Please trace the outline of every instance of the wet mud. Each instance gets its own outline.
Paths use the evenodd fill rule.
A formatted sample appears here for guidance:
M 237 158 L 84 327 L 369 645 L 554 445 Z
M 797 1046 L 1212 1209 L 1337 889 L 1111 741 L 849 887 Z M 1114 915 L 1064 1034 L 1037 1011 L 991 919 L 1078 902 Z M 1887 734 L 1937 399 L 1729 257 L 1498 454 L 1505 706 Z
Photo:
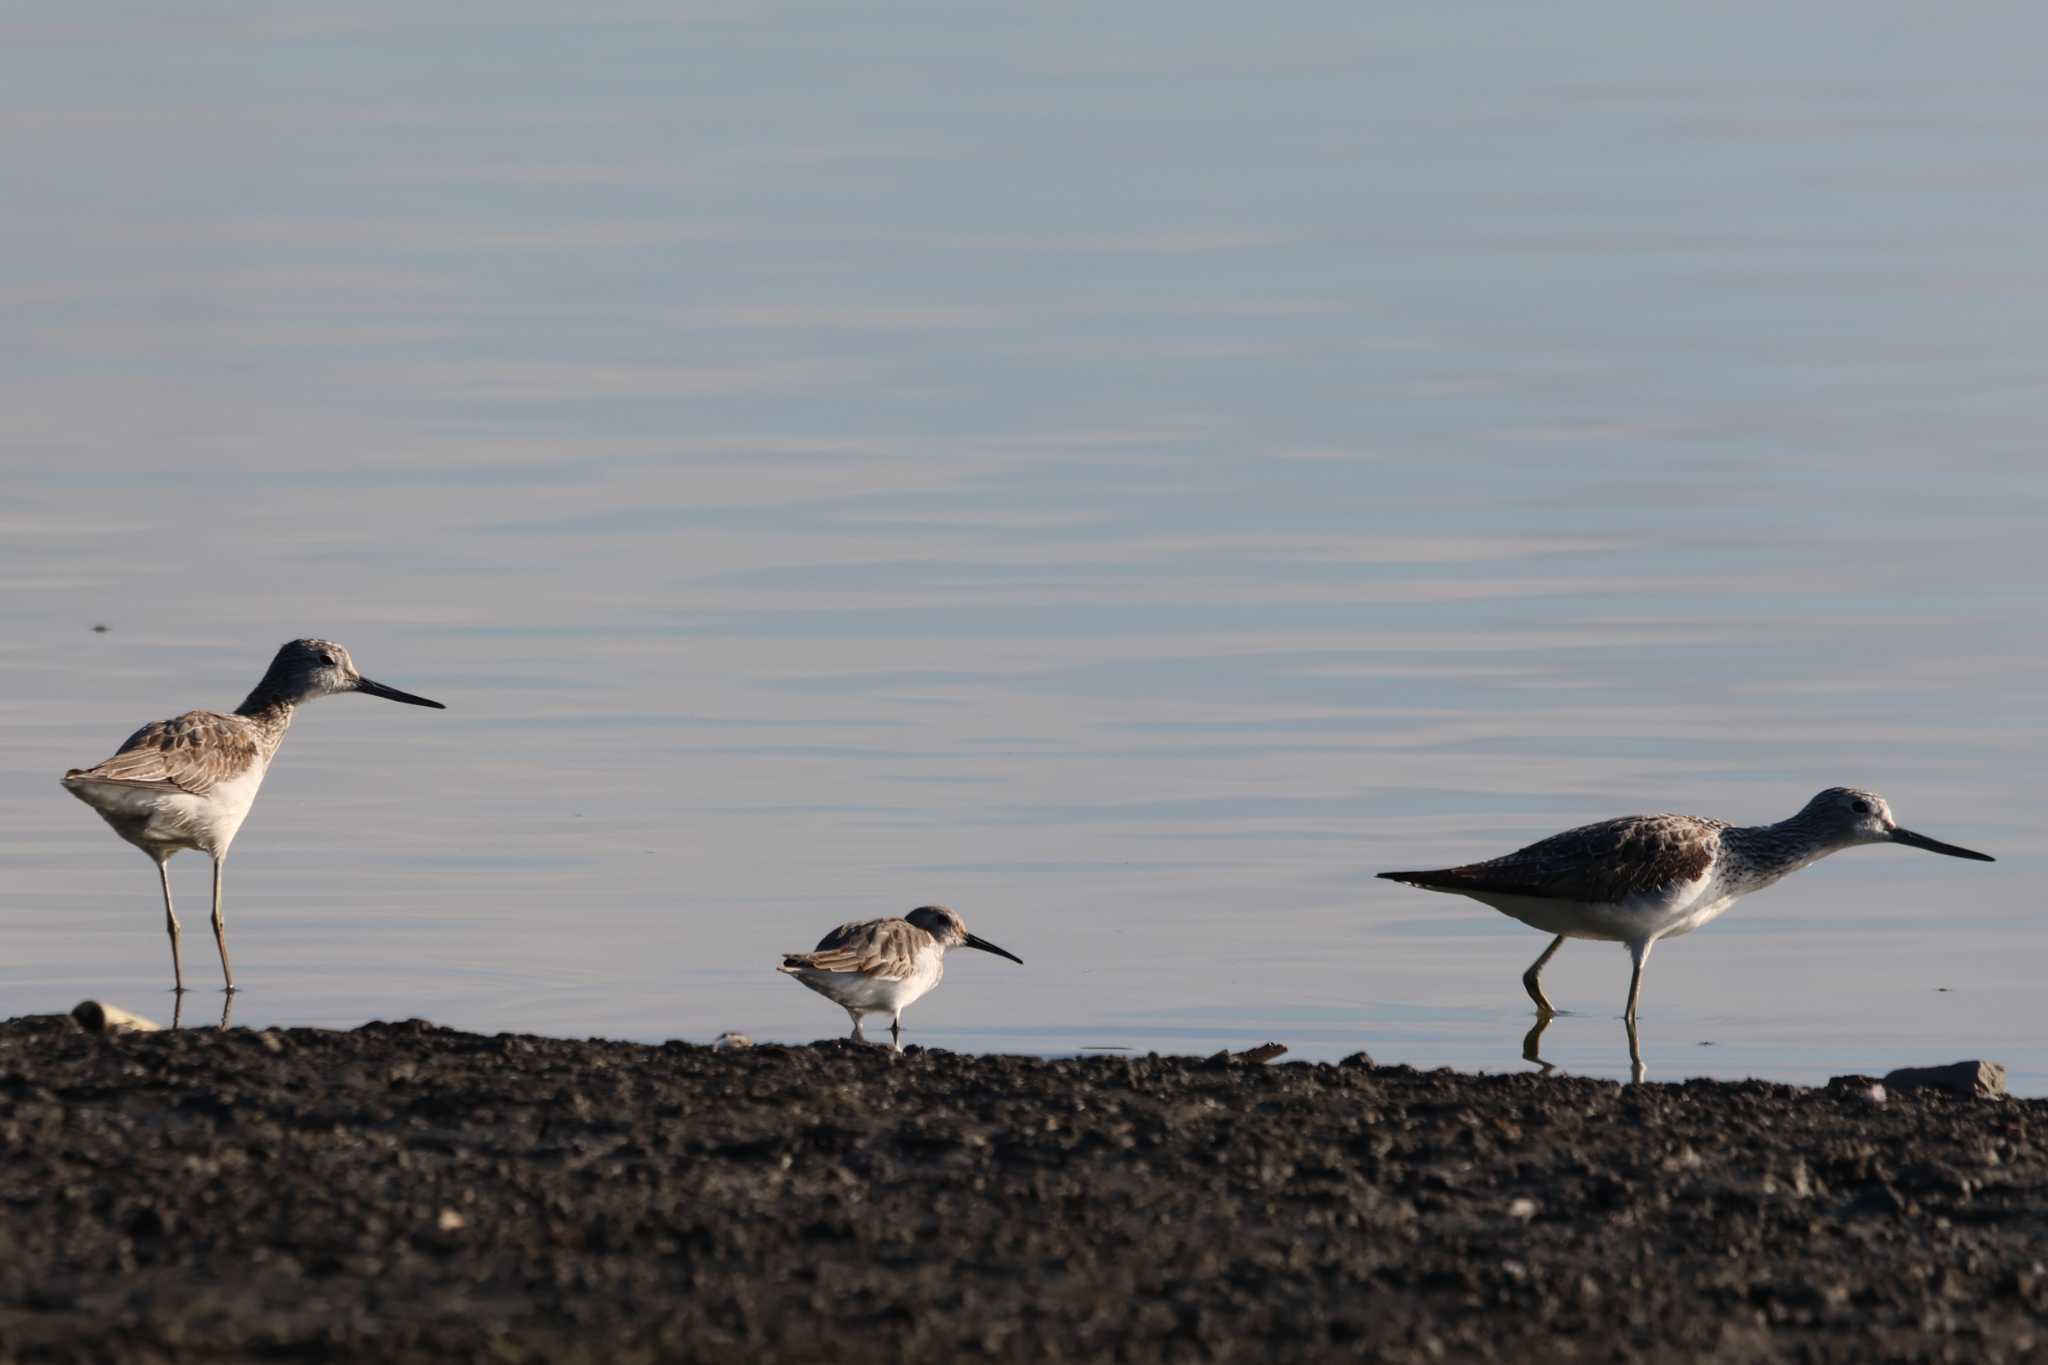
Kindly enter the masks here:
M 66 1017 L 0 1024 L 0 1358 L 25 1361 L 283 1360 L 725 1361 L 1698 1360 L 2019 1360 L 2048 1356 L 2048 1103 L 1753 1083 L 1620 1084 L 1571 1078 L 1179 1058 L 1008 1059 L 835 1043 L 735 1050 L 462 1034 L 412 1022 L 355 1029 L 86 1035 Z

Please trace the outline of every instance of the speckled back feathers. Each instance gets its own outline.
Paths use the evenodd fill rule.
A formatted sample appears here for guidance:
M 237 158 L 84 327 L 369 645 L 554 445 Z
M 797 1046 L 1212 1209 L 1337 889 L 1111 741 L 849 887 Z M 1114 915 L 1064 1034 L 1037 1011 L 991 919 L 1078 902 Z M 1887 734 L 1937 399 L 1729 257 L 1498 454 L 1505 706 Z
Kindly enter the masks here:
M 1618 903 L 1700 878 L 1713 864 L 1729 822 L 1687 815 L 1659 814 L 1616 818 L 1567 830 L 1500 857 L 1447 869 L 1381 873 L 1380 877 L 1434 890 L 1489 893 L 1597 903 Z

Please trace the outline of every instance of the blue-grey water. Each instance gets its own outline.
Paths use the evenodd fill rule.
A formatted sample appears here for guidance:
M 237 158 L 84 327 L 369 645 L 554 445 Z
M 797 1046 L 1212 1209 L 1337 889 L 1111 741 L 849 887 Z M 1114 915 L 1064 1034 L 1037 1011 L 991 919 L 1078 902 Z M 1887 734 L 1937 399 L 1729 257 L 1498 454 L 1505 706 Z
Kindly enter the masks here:
M 1878 5 L 1034 6 L 364 4 L 329 13 L 229 1 L 199 16 L 32 1 L 1 19 L 0 139 L 12 184 L 1 236 L 0 1015 L 62 1009 L 89 995 L 167 1016 L 168 958 L 151 865 L 56 784 L 150 718 L 238 702 L 282 639 L 337 637 L 372 677 L 447 701 L 446 714 L 340 697 L 302 711 L 228 865 L 237 1023 L 350 1025 L 378 1016 L 576 1035 L 806 1039 L 843 1032 L 844 1015 L 771 969 L 834 924 L 943 900 L 1028 965 L 968 953 L 906 1018 L 913 1041 L 977 1049 L 1213 1050 L 1276 1038 L 1305 1055 L 1515 1070 L 1530 1010 L 1518 977 L 1545 939 L 1477 904 L 1374 881 L 1375 870 L 1468 861 L 1589 818 L 1659 808 L 1768 821 L 1836 782 L 1883 790 L 1906 825 L 1998 855 L 1991 866 L 1884 848 L 1839 854 L 1656 951 L 1642 1013 L 1649 1073 L 1794 1079 L 1986 1055 L 2048 1093 L 2042 902 L 2048 541 L 2048 91 L 2036 10 Z M 1551 963 L 1549 1057 L 1570 1072 L 1624 1076 L 1622 950 L 1581 942 Z M 217 1009 L 204 858 L 175 860 L 195 1019 Z

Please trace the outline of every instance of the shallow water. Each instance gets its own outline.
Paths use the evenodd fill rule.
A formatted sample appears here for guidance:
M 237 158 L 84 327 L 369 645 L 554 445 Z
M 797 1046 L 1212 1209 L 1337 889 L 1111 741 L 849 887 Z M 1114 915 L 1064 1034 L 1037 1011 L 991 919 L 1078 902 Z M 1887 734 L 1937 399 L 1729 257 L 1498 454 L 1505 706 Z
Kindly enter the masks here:
M 644 1037 L 821 1037 L 844 1017 L 771 969 L 836 923 L 942 900 L 1029 965 L 969 954 L 909 1017 L 915 1040 L 965 1048 L 1211 1050 L 1277 1038 L 1302 1055 L 1516 1069 L 1530 1015 L 1517 978 L 1545 940 L 1479 905 L 1374 881 L 1372 872 L 1484 857 L 1581 820 L 1655 808 L 1775 820 L 1835 782 L 1884 790 L 1906 825 L 1999 855 L 1993 866 L 1876 848 L 1830 858 L 1652 958 L 1642 1020 L 1649 1073 L 1799 1079 L 1983 1054 L 2048 1094 L 2040 999 L 2045 525 L 2042 222 L 2048 95 L 2032 66 L 2048 21 L 1828 6 L 1673 17 L 1617 6 L 1375 13 L 1171 7 L 924 13 L 888 29 L 838 7 L 701 10 L 620 5 L 575 26 L 515 7 L 490 29 L 434 4 L 292 19 L 232 5 L 198 28 L 129 17 L 11 16 L 0 137 L 33 193 L 6 225 L 0 728 L 0 1012 L 58 1010 L 89 994 L 168 1013 L 166 953 L 150 866 L 55 785 L 155 716 L 237 702 L 285 637 L 341 638 L 372 677 L 449 702 L 446 714 L 336 698 L 302 712 L 229 864 L 237 1023 L 348 1023 L 409 1014 L 470 1028 Z M 1622 951 L 1574 943 L 1550 965 L 1549 1060 L 1578 1073 L 1624 1076 Z M 211 971 L 204 860 L 174 862 L 194 980 Z

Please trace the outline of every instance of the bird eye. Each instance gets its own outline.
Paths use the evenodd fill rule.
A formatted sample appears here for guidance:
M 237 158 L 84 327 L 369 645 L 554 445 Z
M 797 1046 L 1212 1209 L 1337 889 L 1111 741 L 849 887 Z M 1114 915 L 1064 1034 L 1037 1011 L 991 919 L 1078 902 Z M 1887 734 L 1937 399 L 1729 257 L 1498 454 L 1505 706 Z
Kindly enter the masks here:
M 338 661 L 335 655 L 330 652 L 324 652 L 320 655 L 322 662 L 328 665 L 335 665 Z
M 1873 811 L 1871 806 L 1866 800 L 1858 799 L 1853 802 L 1853 809 L 1860 814 L 1869 814 Z

